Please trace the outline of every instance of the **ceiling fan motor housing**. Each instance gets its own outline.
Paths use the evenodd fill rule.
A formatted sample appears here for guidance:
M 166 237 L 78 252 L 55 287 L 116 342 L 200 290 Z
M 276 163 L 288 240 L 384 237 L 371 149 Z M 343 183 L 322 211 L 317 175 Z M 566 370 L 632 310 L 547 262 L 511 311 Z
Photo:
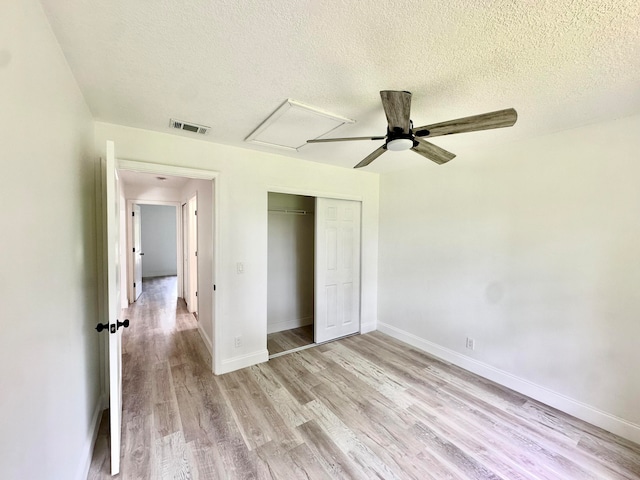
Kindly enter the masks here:
M 393 151 L 401 151 L 411 149 L 418 142 L 414 140 L 414 137 L 412 133 L 401 133 L 388 131 L 386 146 L 386 149 Z

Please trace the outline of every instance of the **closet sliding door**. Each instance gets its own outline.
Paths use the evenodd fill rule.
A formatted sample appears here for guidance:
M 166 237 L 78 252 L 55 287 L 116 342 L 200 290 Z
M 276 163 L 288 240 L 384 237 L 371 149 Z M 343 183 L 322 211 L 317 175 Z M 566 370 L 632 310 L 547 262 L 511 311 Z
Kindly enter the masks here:
M 315 342 L 319 343 L 356 333 L 360 330 L 360 254 L 361 202 L 323 198 L 316 198 L 315 291 Z

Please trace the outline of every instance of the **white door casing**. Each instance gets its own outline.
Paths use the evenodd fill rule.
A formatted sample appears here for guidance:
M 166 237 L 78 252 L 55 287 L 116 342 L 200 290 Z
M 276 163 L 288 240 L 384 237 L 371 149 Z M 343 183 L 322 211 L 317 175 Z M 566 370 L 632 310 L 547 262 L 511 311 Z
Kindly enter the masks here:
M 142 263 L 144 252 L 141 251 L 141 213 L 140 205 L 134 204 L 132 207 L 132 240 L 133 246 L 131 254 L 132 254 L 133 275 L 134 289 L 133 301 L 136 301 L 142 293 Z
M 120 464 L 122 406 L 122 352 L 121 339 L 122 329 L 118 328 L 118 322 L 121 316 L 120 291 L 120 277 L 119 212 L 119 205 L 118 179 L 115 167 L 115 151 L 114 142 L 107 140 L 106 149 L 106 157 L 103 162 L 104 186 L 104 195 L 106 210 L 106 220 L 105 231 L 106 239 L 107 285 L 108 299 L 106 304 L 109 327 L 108 333 L 109 371 L 110 440 L 111 448 L 111 475 L 119 474 Z
M 316 198 L 315 273 L 315 307 L 314 334 L 316 344 L 359 332 L 360 327 L 360 260 L 361 202 L 323 198 Z
M 205 201 L 200 197 L 200 206 L 205 215 L 200 215 L 202 223 L 200 223 L 201 239 L 201 246 L 206 254 L 206 261 L 201 266 L 199 274 L 201 282 L 202 291 L 198 298 L 207 302 L 205 310 L 199 312 L 199 322 L 207 326 L 200 330 L 202 334 L 207 327 L 212 335 L 206 339 L 211 350 L 212 358 L 212 371 L 219 372 L 223 371 L 221 353 L 222 349 L 218 343 L 222 337 L 220 322 L 214 321 L 219 315 L 220 304 L 215 300 L 215 285 L 218 275 L 220 248 L 218 221 L 220 217 L 220 191 L 218 187 L 219 173 L 213 170 L 197 169 L 129 160 L 118 159 L 118 169 L 160 175 L 168 175 L 210 181 L 210 191 L 205 190 Z

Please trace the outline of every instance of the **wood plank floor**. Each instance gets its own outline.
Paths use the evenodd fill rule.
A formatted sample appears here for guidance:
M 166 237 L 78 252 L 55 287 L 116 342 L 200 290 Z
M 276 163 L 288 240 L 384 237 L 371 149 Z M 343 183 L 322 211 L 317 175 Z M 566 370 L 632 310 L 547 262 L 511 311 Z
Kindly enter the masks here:
M 297 348 L 313 344 L 314 342 L 314 326 L 312 325 L 305 326 L 279 332 L 272 333 L 267 335 L 267 348 L 270 355 L 273 355 Z
M 250 368 L 217 377 L 210 372 L 208 354 L 197 332 L 195 320 L 175 297 L 175 279 L 167 278 L 150 282 L 139 301 L 129 309 L 130 327 L 125 332 L 122 471 L 117 478 L 132 479 L 438 479 L 537 479 L 541 480 L 584 479 L 640 479 L 640 446 L 543 405 L 535 401 L 431 357 L 380 333 L 356 336 L 284 356 Z M 107 424 L 104 419 L 91 464 L 89 479 L 109 479 Z

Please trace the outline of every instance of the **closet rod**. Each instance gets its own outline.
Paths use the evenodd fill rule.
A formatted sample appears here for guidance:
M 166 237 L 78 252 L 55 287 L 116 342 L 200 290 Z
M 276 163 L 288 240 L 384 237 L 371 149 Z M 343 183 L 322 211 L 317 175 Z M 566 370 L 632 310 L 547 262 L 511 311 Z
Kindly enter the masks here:
M 286 209 L 271 209 L 267 210 L 270 212 L 279 213 L 289 214 L 302 215 L 313 215 L 313 212 L 305 211 L 307 210 Z

